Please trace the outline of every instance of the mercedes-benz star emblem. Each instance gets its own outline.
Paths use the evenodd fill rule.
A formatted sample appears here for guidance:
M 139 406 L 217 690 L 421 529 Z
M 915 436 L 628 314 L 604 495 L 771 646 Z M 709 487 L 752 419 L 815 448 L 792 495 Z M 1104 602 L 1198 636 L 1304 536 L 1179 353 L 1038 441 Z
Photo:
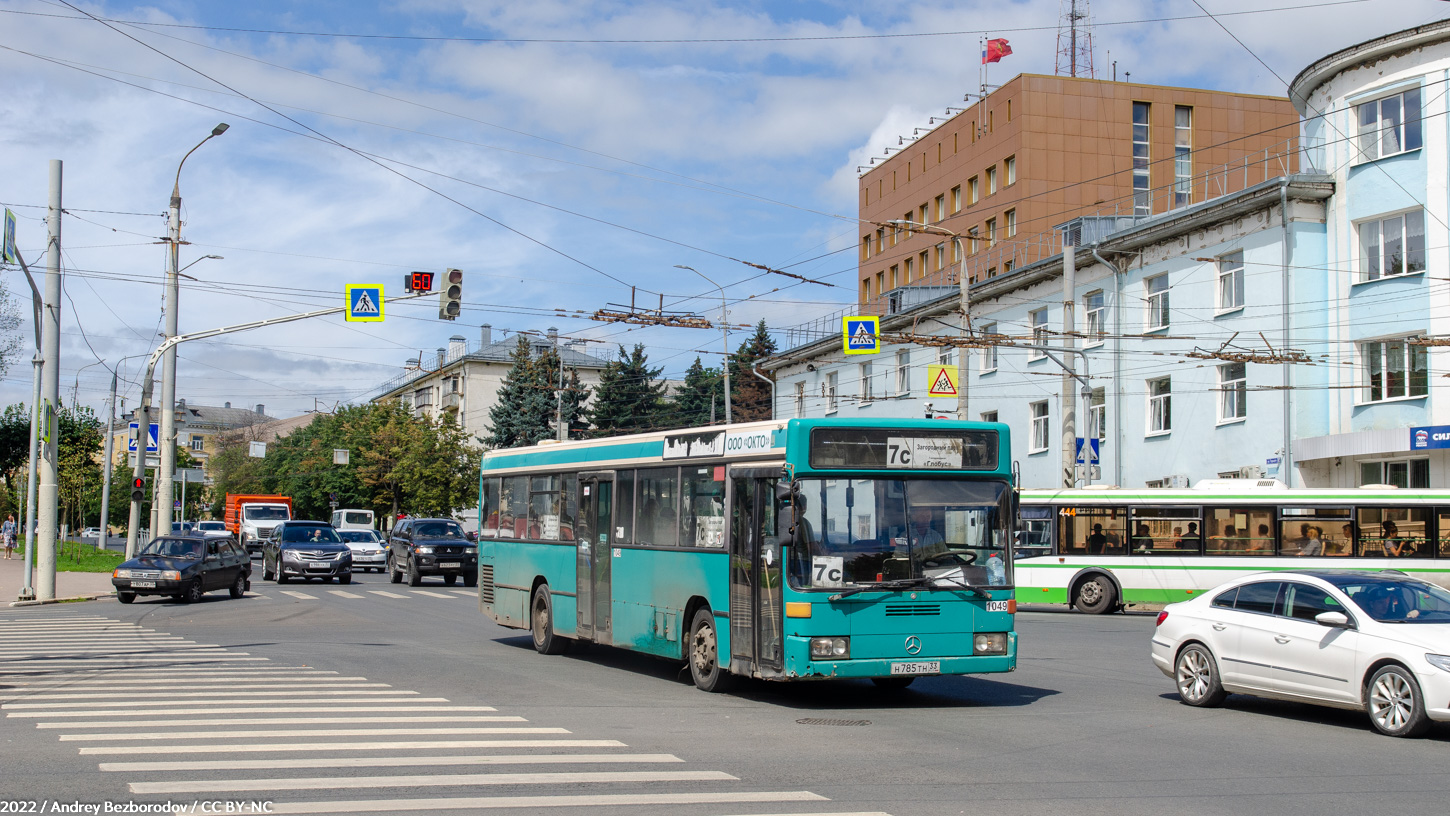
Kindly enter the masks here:
M 905 648 L 907 653 L 914 656 L 920 653 L 922 647 L 920 638 L 917 636 L 909 636 L 905 642 Z

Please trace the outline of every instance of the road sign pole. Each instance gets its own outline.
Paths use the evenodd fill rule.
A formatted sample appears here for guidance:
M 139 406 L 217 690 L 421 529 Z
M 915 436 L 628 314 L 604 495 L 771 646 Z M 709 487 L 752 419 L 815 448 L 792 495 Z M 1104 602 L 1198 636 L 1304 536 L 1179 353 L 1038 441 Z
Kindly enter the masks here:
M 59 404 L 60 322 L 62 287 L 60 266 L 62 213 L 62 161 L 52 159 L 49 165 L 48 244 L 42 333 L 42 348 L 46 364 L 42 370 L 42 437 L 49 439 L 41 447 L 40 455 L 37 531 L 35 543 L 37 581 L 36 600 L 53 600 L 55 596 L 56 547 L 58 534 L 58 435 L 54 412 Z

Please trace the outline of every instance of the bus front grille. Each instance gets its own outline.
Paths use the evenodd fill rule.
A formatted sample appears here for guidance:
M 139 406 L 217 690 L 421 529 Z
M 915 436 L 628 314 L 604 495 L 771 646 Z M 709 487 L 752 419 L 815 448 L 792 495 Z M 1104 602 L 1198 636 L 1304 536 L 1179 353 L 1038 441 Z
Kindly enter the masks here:
M 481 564 L 479 567 L 479 575 L 480 597 L 482 602 L 486 604 L 492 604 L 494 601 L 495 590 L 493 565 L 489 564 Z
M 896 605 L 886 605 L 884 614 L 889 617 L 896 616 L 936 616 L 940 614 L 940 604 L 900 604 Z

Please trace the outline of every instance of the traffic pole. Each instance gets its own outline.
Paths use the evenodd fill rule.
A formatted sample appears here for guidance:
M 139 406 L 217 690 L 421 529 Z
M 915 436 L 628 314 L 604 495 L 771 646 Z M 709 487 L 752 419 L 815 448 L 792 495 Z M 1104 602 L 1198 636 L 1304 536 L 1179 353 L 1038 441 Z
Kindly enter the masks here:
M 55 599 L 56 548 L 58 537 L 58 455 L 59 431 L 56 414 L 59 404 L 59 355 L 60 315 L 62 286 L 61 277 L 62 161 L 51 160 L 49 168 L 48 243 L 42 329 L 42 346 L 46 363 L 42 370 L 42 441 L 39 474 L 38 517 L 36 549 L 37 581 L 37 599 L 42 601 Z

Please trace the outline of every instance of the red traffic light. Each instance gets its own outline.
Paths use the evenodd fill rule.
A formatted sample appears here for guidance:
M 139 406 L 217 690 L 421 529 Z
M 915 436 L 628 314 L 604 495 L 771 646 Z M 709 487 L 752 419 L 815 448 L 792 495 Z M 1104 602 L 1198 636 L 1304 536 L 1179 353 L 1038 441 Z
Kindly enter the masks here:
M 144 489 L 145 485 L 145 480 L 142 478 L 133 478 L 133 489 Z

